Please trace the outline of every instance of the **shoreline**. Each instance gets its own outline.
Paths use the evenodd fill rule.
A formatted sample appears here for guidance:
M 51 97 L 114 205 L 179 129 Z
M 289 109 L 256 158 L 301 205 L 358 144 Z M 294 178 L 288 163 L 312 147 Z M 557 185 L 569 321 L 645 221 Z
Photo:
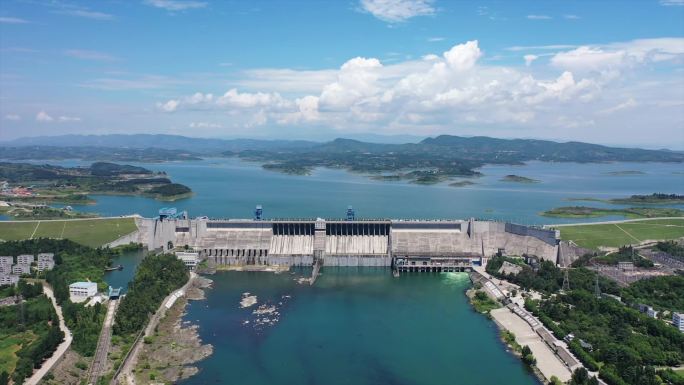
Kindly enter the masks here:
M 154 334 L 145 338 L 139 356 L 134 364 L 135 370 L 136 383 L 144 383 L 150 381 L 177 383 L 194 375 L 200 370 L 194 364 L 213 355 L 213 346 L 209 343 L 204 343 L 199 335 L 199 325 L 184 320 L 189 302 L 206 299 L 205 290 L 210 289 L 213 281 L 201 276 L 197 276 L 192 284 L 187 290 L 185 296 L 179 298 L 157 325 Z
M 491 310 L 484 312 L 479 311 L 476 307 L 474 301 L 475 293 L 481 289 L 476 288 L 471 278 L 471 286 L 465 290 L 464 295 L 468 298 L 468 302 L 471 307 L 471 310 L 485 317 L 490 321 L 494 323 L 498 330 L 498 340 L 507 352 L 516 357 L 525 368 L 531 372 L 538 381 L 539 385 L 543 385 L 549 383 L 550 379 L 548 379 L 544 376 L 536 365 L 525 365 L 522 359 L 522 355 L 516 348 L 511 341 L 507 341 L 504 337 L 504 333 L 510 333 L 514 338 L 513 342 L 518 343 L 518 348 L 522 348 L 515 339 L 513 332 L 509 330 L 494 317 L 490 314 Z M 495 300 L 496 303 L 503 307 L 499 301 Z M 490 298 L 486 291 L 482 291 Z

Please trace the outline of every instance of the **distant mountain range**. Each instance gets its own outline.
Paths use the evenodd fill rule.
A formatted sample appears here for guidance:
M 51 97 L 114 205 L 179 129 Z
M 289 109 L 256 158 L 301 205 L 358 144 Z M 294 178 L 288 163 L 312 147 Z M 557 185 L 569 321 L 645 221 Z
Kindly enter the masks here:
M 404 165 L 404 159 L 392 159 L 409 157 L 418 163 L 407 167 L 419 166 L 421 160 L 427 168 L 438 159 L 442 162 L 455 161 L 468 166 L 489 163 L 500 163 L 515 164 L 532 160 L 567 162 L 641 161 L 684 162 L 684 153 L 665 150 L 651 150 L 632 148 L 619 148 L 580 142 L 560 142 L 530 139 L 502 139 L 487 137 L 466 137 L 443 135 L 413 143 L 400 144 L 367 142 L 341 138 L 326 142 L 291 140 L 223 139 L 194 138 L 175 135 L 141 134 L 130 135 L 113 134 L 109 135 L 68 135 L 44 137 L 21 138 L 0 144 L 0 158 L 12 160 L 77 158 L 93 160 L 142 161 L 189 160 L 210 156 L 236 156 L 274 163 L 290 163 L 295 162 L 304 167 L 314 167 L 322 164 L 333 165 L 344 162 L 340 155 L 354 154 L 355 162 L 362 162 L 365 156 L 372 154 L 375 162 L 382 158 L 383 169 L 391 164 Z
M 319 143 L 306 141 L 268 140 L 195 138 L 177 135 L 153 134 L 111 134 L 107 135 L 70 135 L 27 137 L 4 142 L 0 142 L 0 146 L 5 147 L 41 146 L 62 147 L 97 147 L 137 149 L 157 148 L 171 150 L 179 150 L 200 153 L 204 152 L 237 151 L 246 149 L 261 150 L 273 148 L 291 148 L 311 146 Z

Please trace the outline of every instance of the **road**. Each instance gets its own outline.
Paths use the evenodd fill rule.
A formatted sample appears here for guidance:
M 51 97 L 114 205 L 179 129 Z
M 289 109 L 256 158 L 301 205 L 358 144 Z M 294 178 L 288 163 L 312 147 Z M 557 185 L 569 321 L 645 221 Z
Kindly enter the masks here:
M 116 311 L 118 307 L 119 300 L 110 300 L 107 311 L 106 317 L 102 327 L 93 361 L 90 366 L 88 374 L 88 384 L 95 384 L 99 378 L 105 374 L 107 360 L 107 356 L 111 343 L 112 329 L 111 329 Z
M 137 363 L 137 357 L 140 351 L 144 337 L 152 335 L 160 319 L 165 315 L 167 310 L 166 304 L 174 294 L 180 291 L 187 292 L 188 289 L 197 276 L 195 272 L 190 272 L 190 277 L 188 281 L 184 286 L 168 295 L 160 304 L 158 309 L 148 323 L 142 336 L 136 341 L 127 358 L 126 358 L 118 375 L 113 378 L 112 384 L 119 384 L 136 385 L 135 377 L 133 370 Z
M 57 303 L 51 287 L 47 283 L 43 282 L 43 289 L 45 294 L 51 301 L 56 311 L 59 321 L 60 330 L 64 332 L 65 337 L 63 342 L 59 345 L 53 355 L 42 364 L 41 368 L 34 372 L 32 376 L 25 380 L 24 384 L 29 385 L 37 385 L 43 378 L 55 365 L 62 357 L 72 343 L 73 337 L 70 331 L 66 326 L 61 308 Z

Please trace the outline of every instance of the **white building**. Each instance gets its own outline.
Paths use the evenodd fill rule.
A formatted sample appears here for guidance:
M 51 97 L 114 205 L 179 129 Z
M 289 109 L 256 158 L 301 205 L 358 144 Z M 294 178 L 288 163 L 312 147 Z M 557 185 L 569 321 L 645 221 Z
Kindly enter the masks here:
M 624 261 L 622 262 L 618 262 L 618 268 L 624 271 L 632 271 L 634 270 L 634 266 L 633 262 L 630 262 Z
M 30 274 L 31 272 L 31 266 L 27 264 L 17 264 L 12 266 L 12 274 L 22 275 L 25 274 Z
M 681 313 L 673 312 L 673 316 L 672 319 L 674 326 L 678 328 L 680 332 L 684 332 L 684 313 Z
M 29 265 L 33 263 L 34 261 L 34 255 L 24 254 L 22 255 L 17 256 L 17 264 Z
M 54 254 L 52 253 L 40 253 L 39 255 L 38 253 L 37 260 L 38 262 L 45 261 L 53 261 L 54 259 Z
M 655 310 L 651 307 L 650 306 L 647 310 L 646 314 L 650 317 L 653 318 L 657 318 L 658 311 Z
M 14 263 L 13 261 L 13 257 L 11 256 L 0 256 L 0 265 L 10 265 L 10 266 Z
M 97 283 L 93 282 L 76 282 L 69 285 L 70 300 L 75 303 L 81 302 L 93 296 L 97 293 Z
M 50 260 L 43 261 L 39 260 L 37 263 L 37 270 L 40 272 L 47 270 L 51 270 L 53 269 L 55 264 L 54 261 Z
M 17 275 L 0 274 L 0 286 L 15 285 L 17 284 L 19 280 L 19 276 Z
M 188 269 L 193 270 L 194 270 L 199 262 L 199 253 L 197 252 L 176 252 L 175 254 L 179 260 L 183 261 L 183 262 Z
M 12 266 L 10 265 L 0 264 L 0 274 L 11 274 L 12 270 Z

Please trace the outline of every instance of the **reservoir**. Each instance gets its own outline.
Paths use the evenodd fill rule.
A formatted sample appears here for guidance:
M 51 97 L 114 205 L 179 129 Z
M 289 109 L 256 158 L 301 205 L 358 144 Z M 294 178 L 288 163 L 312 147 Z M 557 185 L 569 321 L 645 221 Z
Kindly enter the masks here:
M 628 163 L 624 162 L 593 164 L 531 162 L 523 166 L 500 165 L 487 165 L 478 170 L 485 176 L 467 179 L 475 184 L 463 187 L 453 187 L 445 183 L 427 186 L 400 182 L 382 182 L 372 180 L 366 176 L 335 169 L 315 169 L 311 176 L 287 175 L 262 169 L 260 165 L 229 158 L 214 158 L 197 161 L 135 164 L 156 171 L 165 171 L 173 181 L 189 186 L 194 192 L 193 197 L 173 202 L 163 202 L 141 197 L 105 195 L 93 196 L 97 201 L 96 205 L 74 206 L 78 210 L 98 213 L 105 216 L 128 215 L 134 213 L 147 217 L 157 216 L 159 207 L 172 206 L 189 212 L 190 216 L 208 216 L 214 218 L 252 218 L 255 205 L 264 205 L 264 218 L 313 218 L 317 217 L 342 218 L 348 205 L 354 206 L 358 218 L 380 218 L 461 219 L 474 218 L 503 220 L 527 225 L 624 219 L 620 216 L 583 219 L 551 218 L 540 216 L 540 212 L 557 207 L 579 205 L 617 208 L 629 206 L 573 200 L 577 198 L 598 198 L 603 199 L 625 197 L 635 194 L 668 193 L 684 194 L 684 174 L 681 170 L 682 165 L 674 163 Z M 518 175 L 540 181 L 537 183 L 519 183 L 502 181 L 503 176 Z M 66 166 L 87 165 L 91 162 L 75 161 L 35 161 Z M 683 204 L 670 207 L 684 208 Z M 640 173 L 623 173 L 634 170 Z
M 508 353 L 499 339 L 497 327 L 484 316 L 473 312 L 463 292 L 471 285 L 466 273 L 408 274 L 396 279 L 385 269 L 365 268 L 330 268 L 325 268 L 314 286 L 298 284 L 296 278 L 310 275 L 310 270 L 304 269 L 278 274 L 259 272 L 220 272 L 211 277 L 214 281 L 213 288 L 206 291 L 207 300 L 189 302 L 185 321 L 200 325 L 199 333 L 204 343 L 211 343 L 214 347 L 214 354 L 198 363 L 199 373 L 180 383 L 186 385 L 212 384 L 277 385 L 301 384 L 322 385 L 418 384 L 423 385 L 460 384 L 497 385 L 534 385 L 539 383 L 525 368 L 519 359 Z M 257 296 L 257 304 L 242 309 L 240 302 L 245 293 Z M 274 313 L 254 314 L 260 305 L 274 306 Z

